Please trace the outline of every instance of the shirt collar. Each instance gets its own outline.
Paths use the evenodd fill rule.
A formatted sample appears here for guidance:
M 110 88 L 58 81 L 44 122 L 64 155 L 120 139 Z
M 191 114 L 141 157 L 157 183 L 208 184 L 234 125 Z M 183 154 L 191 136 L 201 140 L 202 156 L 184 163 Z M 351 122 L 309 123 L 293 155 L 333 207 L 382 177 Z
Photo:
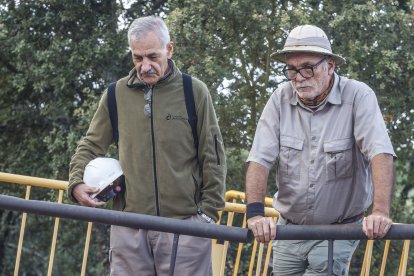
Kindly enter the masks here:
M 332 104 L 341 104 L 341 97 L 340 82 L 340 78 L 334 71 L 334 83 L 329 94 L 326 101 Z

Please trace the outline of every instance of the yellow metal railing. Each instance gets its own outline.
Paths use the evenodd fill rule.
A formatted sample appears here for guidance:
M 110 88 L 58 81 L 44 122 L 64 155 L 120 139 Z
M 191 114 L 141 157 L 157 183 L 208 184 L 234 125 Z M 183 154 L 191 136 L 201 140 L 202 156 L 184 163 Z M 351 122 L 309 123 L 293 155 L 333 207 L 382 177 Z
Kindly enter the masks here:
M 263 271 L 262 275 L 267 275 L 267 273 L 271 255 L 272 242 L 270 242 L 266 245 L 262 243 L 258 244 L 256 240 L 254 240 L 249 264 L 248 275 L 253 275 L 254 268 L 256 268 L 256 276 L 260 275 L 260 272 Z M 241 227 L 246 229 L 246 205 L 244 204 L 245 200 L 245 193 L 238 191 L 231 190 L 226 192 L 226 205 L 223 211 L 228 213 L 226 224 L 228 226 L 233 226 L 235 213 L 243 214 L 243 218 Z M 227 251 L 229 247 L 229 241 L 226 241 L 222 244 L 218 244 L 216 240 L 213 240 L 213 275 L 225 275 L 229 275 L 229 271 L 225 274 L 225 269 L 227 257 Z M 240 263 L 242 257 L 243 243 L 239 243 L 237 249 L 237 254 L 234 262 L 233 275 L 239 275 Z M 278 217 L 278 213 L 275 209 L 271 208 L 272 200 L 271 198 L 265 198 L 265 215 L 277 219 Z M 265 246 L 267 246 L 266 254 L 263 254 Z M 218 223 L 221 223 L 221 214 Z
M 4 182 L 26 186 L 26 191 L 25 200 L 30 200 L 31 187 L 38 187 L 56 190 L 58 190 L 58 203 L 62 203 L 63 199 L 63 195 L 67 188 L 68 184 L 66 181 L 53 180 L 28 176 L 18 175 L 0 172 L 0 182 Z M 27 213 L 23 213 L 18 244 L 14 273 L 14 276 L 18 276 L 19 274 L 20 263 L 27 218 Z M 60 220 L 57 216 L 55 220 L 51 245 L 47 275 L 52 276 L 53 265 L 58 234 Z M 92 227 L 92 223 L 88 223 L 82 267 L 81 275 L 84 276 L 86 272 L 86 267 L 91 233 Z
M 67 188 L 68 182 L 27 176 L 25 176 L 0 172 L 0 182 L 4 182 L 26 186 L 25 199 L 29 201 L 32 187 L 37 187 L 58 190 L 58 195 L 57 202 L 62 203 L 63 199 L 63 195 Z M 228 191 L 226 194 L 226 204 L 224 210 L 220 214 L 220 219 L 218 223 L 234 226 L 246 227 L 245 204 L 245 194 L 238 191 Z M 255 275 L 267 275 L 267 272 L 271 255 L 271 241 L 266 245 L 262 243 L 258 244 L 255 239 L 250 252 L 251 255 L 248 270 L 248 276 L 252 275 L 255 268 Z M 225 241 L 221 245 L 217 240 L 213 240 L 213 272 L 215 276 L 230 275 L 226 270 L 227 252 L 229 248 L 229 242 Z M 18 276 L 27 218 L 27 213 L 23 213 L 22 218 L 15 265 L 14 275 Z M 50 251 L 48 270 L 47 275 L 52 275 L 53 265 L 60 221 L 59 218 L 55 218 Z M 367 243 L 360 275 L 365 276 L 369 276 L 371 267 L 373 246 L 374 241 L 370 240 Z M 398 276 L 404 276 L 407 272 L 408 259 L 410 242 L 409 240 L 405 240 L 403 245 L 398 272 Z M 82 262 L 81 275 L 85 275 L 92 228 L 92 224 L 90 221 L 88 224 L 85 242 L 84 253 Z M 237 252 L 233 266 L 233 275 L 239 275 L 240 265 L 244 247 L 244 243 L 238 243 Z M 380 272 L 380 275 L 386 275 L 385 270 L 390 244 L 388 239 L 385 243 Z M 265 215 L 273 217 L 277 220 L 278 216 L 277 211 L 270 207 L 272 203 L 272 198 L 266 198 L 265 203 Z M 243 214 L 243 219 L 241 225 L 235 225 L 235 214 Z M 227 214 L 226 220 L 222 222 L 223 214 Z

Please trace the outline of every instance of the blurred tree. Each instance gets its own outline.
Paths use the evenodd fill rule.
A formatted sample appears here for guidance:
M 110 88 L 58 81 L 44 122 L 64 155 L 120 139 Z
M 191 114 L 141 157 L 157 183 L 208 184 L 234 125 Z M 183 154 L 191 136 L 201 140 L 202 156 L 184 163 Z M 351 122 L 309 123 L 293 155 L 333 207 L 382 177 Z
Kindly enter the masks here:
M 298 24 L 314 24 L 324 29 L 331 41 L 334 52 L 342 54 L 349 62 L 337 69 L 339 74 L 365 82 L 373 88 L 376 92 L 399 159 L 397 170 L 398 176 L 393 217 L 399 221 L 412 222 L 412 203 L 414 179 L 413 122 L 414 105 L 413 84 L 414 53 L 413 44 L 413 1 L 378 1 L 364 0 L 342 1 L 258 1 L 251 2 L 239 0 L 228 1 L 214 0 L 188 1 L 170 1 L 171 12 L 167 18 L 177 44 L 175 55 L 182 68 L 206 81 L 210 87 L 216 103 L 216 108 L 228 153 L 229 163 L 227 189 L 244 190 L 244 183 L 230 181 L 244 177 L 244 166 L 240 167 L 240 161 L 246 158 L 245 150 L 249 150 L 260 113 L 270 95 L 284 79 L 280 70 L 283 65 L 273 62 L 270 58 L 271 53 L 283 47 L 284 40 L 288 32 Z M 268 194 L 270 197 L 275 190 L 274 177 L 269 177 Z M 356 259 L 362 256 L 358 253 Z
M 9 172 L 49 178 L 67 179 L 67 166 L 79 139 L 84 135 L 101 93 L 108 83 L 126 75 L 132 65 L 126 39 L 126 29 L 134 18 L 144 15 L 156 14 L 166 17 L 175 45 L 174 58 L 182 71 L 190 73 L 206 82 L 213 96 L 228 154 L 228 189 L 244 190 L 244 163 L 254 135 L 256 125 L 266 101 L 279 84 L 285 81 L 281 73 L 283 65 L 270 60 L 270 53 L 282 48 L 287 34 L 294 26 L 301 24 L 314 24 L 322 27 L 332 40 L 333 49 L 347 58 L 347 64 L 337 69 L 338 73 L 368 83 L 376 92 L 399 159 L 397 166 L 398 177 L 393 210 L 394 220 L 412 223 L 412 205 L 414 180 L 413 121 L 413 76 L 414 60 L 413 1 L 358 0 L 346 1 L 320 0 L 279 0 L 275 1 L 209 0 L 132 1 L 121 1 L 109 0 L 65 1 L 61 0 L 35 1 L 0 0 L 0 152 L 0 170 Z M 65 222 L 70 231 L 63 234 L 61 244 L 76 249 L 70 252 L 58 246 L 59 253 L 65 256 L 65 263 L 55 263 L 56 274 L 78 275 L 83 242 L 84 230 L 77 222 Z M 0 274 L 10 275 L 14 261 L 18 215 L 0 210 Z M 106 227 L 97 226 L 94 230 L 94 252 L 101 252 L 89 258 L 88 273 L 100 275 L 107 270 Z M 30 223 L 37 223 L 39 242 L 28 245 L 25 252 L 30 255 L 50 242 L 50 232 L 32 217 Z M 32 255 L 21 268 L 23 275 L 36 264 L 40 272 L 46 271 L 44 259 Z M 269 177 L 269 197 L 275 191 L 274 176 Z M 393 275 L 399 265 L 397 261 L 388 271 Z M 43 197 L 43 191 L 34 192 L 36 197 Z M 7 193 L 18 192 L 10 188 Z
M 126 8 L 121 1 L 109 0 L 65 1 L 61 0 L 39 1 L 30 1 L 0 0 L 0 107 L 2 111 L 0 115 L 0 166 L 3 171 L 48 178 L 67 179 L 68 163 L 80 138 L 84 135 L 102 92 L 109 83 L 125 75 L 132 68 L 126 35 L 126 27 L 132 19 L 145 14 L 162 13 L 164 1 L 139 1 Z M 39 231 L 26 232 L 29 238 L 25 242 L 20 269 L 22 275 L 45 274 L 47 270 L 48 250 L 42 250 L 51 244 L 51 231 L 45 223 L 52 218 L 40 219 L 29 215 L 30 229 L 38 229 Z M 55 261 L 55 275 L 76 275 L 80 272 L 81 256 L 83 245 L 84 227 L 78 222 L 68 222 L 68 227 L 72 230 L 61 237 L 61 245 L 71 245 L 76 253 L 71 256 L 66 249 L 58 246 L 57 251 L 67 256 L 67 260 Z M 19 218 L 18 214 L 0 211 L 2 222 L 0 237 L 0 275 L 10 275 L 13 270 L 18 233 L 18 229 L 14 225 Z M 90 259 L 89 269 L 97 275 L 107 274 L 107 257 L 103 258 L 102 253 L 107 256 L 107 226 L 103 228 L 97 226 L 94 230 L 99 249 Z M 32 190 L 32 198 L 45 197 L 44 191 Z M 11 194 L 18 191 L 8 186 Z M 32 252 L 43 252 L 39 256 Z M 37 271 L 31 272 L 34 267 Z
M 337 70 L 341 74 L 367 83 L 377 92 L 378 98 L 399 156 L 413 156 L 413 115 L 413 80 L 412 76 L 413 68 L 413 6 L 406 1 L 399 2 L 358 0 L 342 2 L 332 1 L 271 1 L 249 2 L 239 0 L 229 1 L 198 1 L 196 6 L 191 0 L 186 1 L 170 1 L 171 12 L 167 18 L 176 43 L 175 57 L 182 68 L 207 82 L 213 94 L 226 146 L 233 149 L 237 153 L 242 149 L 249 149 L 254 135 L 256 123 L 265 104 L 270 95 L 284 79 L 281 73 L 282 64 L 274 62 L 270 59 L 271 53 L 282 48 L 287 33 L 298 24 L 314 24 L 322 27 L 332 40 L 334 52 L 340 53 L 348 59 L 348 63 Z
M 414 111 L 414 46 L 412 42 L 414 38 L 413 18 L 411 14 L 406 12 L 405 8 L 395 2 L 382 1 L 375 3 L 368 3 L 364 5 L 356 5 L 353 9 L 349 9 L 335 19 L 334 23 L 337 27 L 336 38 L 344 42 L 342 46 L 348 57 L 347 73 L 351 77 L 363 80 L 377 91 L 377 96 L 389 129 L 398 156 L 400 160 L 398 169 L 399 175 L 411 176 L 398 183 L 397 191 L 399 195 L 399 204 L 405 205 L 409 192 L 414 188 L 413 167 L 414 154 L 413 149 L 414 130 L 412 126 L 414 121 L 413 115 Z M 351 36 L 352 40 L 346 39 Z

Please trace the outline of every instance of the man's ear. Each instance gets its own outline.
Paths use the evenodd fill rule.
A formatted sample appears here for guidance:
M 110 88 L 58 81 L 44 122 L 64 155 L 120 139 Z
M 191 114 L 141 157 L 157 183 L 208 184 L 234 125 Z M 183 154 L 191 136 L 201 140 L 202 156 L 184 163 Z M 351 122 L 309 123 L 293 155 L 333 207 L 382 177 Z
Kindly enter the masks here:
M 331 75 L 334 73 L 335 65 L 336 67 L 336 62 L 334 58 L 330 58 L 327 60 L 328 66 L 328 74 Z
M 174 44 L 171 40 L 169 43 L 168 42 L 166 47 L 167 49 L 167 55 L 168 59 L 171 59 L 173 54 L 174 48 Z

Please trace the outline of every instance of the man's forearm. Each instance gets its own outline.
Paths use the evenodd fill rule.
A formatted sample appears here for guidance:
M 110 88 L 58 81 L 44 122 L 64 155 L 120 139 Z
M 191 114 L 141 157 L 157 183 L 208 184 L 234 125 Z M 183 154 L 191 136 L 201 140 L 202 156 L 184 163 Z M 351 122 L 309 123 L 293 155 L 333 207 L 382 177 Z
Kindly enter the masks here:
M 247 203 L 259 202 L 263 202 L 266 195 L 267 187 L 267 181 L 269 173 L 269 170 L 265 167 L 255 162 L 249 162 L 249 164 L 246 175 L 246 199 Z
M 379 213 L 389 217 L 390 208 L 391 204 L 391 198 L 394 181 L 393 156 L 389 154 L 380 154 L 375 156 L 372 160 L 372 173 L 374 190 L 373 213 Z

